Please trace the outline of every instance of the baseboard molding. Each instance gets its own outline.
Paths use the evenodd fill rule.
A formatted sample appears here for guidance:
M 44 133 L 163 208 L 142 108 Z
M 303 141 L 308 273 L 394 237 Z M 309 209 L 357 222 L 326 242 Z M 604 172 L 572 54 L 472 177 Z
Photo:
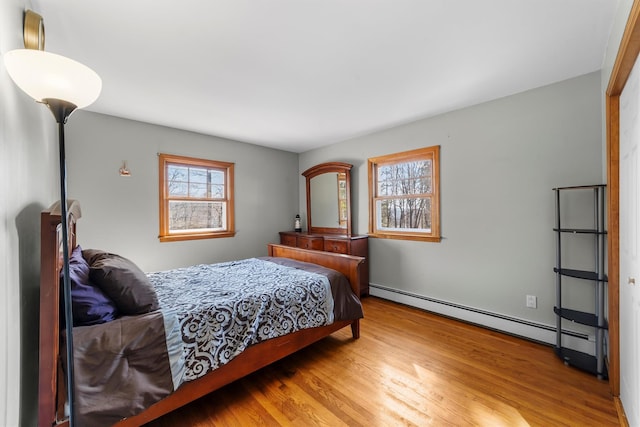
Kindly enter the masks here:
M 624 408 L 620 399 L 618 396 L 614 396 L 614 404 L 616 408 L 617 413 L 620 424 L 621 427 L 628 427 L 630 426 L 627 418 L 625 412 Z
M 431 312 L 460 320 L 534 341 L 551 345 L 556 345 L 556 325 L 548 325 L 517 318 L 472 307 L 424 296 L 409 292 L 371 283 L 370 288 L 370 295 L 404 304 Z M 588 335 L 576 331 L 564 330 L 564 346 L 575 350 L 594 355 L 595 346 Z

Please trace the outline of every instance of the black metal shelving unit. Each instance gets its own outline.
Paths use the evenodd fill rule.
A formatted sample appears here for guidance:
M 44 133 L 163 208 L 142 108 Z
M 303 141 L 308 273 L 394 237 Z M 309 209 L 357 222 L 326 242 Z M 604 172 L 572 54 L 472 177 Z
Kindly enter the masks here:
M 554 309 L 557 320 L 557 336 L 555 350 L 556 354 L 567 364 L 594 374 L 603 379 L 608 377 L 607 369 L 604 360 L 605 344 L 604 340 L 607 327 L 604 308 L 607 277 L 605 273 L 605 241 L 607 233 L 605 229 L 605 184 L 553 188 L 556 198 L 556 222 L 554 230 L 556 234 L 556 266 L 553 270 L 556 274 L 556 305 Z M 577 191 L 591 191 L 593 196 L 593 228 L 568 228 L 561 225 L 561 193 Z M 565 268 L 562 262 L 562 245 L 575 234 L 585 234 L 593 236 L 595 258 L 593 264 L 593 270 L 588 271 Z M 595 294 L 595 306 L 593 312 L 586 312 L 562 307 L 563 283 L 563 276 L 586 281 Z M 593 327 L 595 332 L 595 356 L 568 348 L 563 346 L 563 336 L 562 319 Z

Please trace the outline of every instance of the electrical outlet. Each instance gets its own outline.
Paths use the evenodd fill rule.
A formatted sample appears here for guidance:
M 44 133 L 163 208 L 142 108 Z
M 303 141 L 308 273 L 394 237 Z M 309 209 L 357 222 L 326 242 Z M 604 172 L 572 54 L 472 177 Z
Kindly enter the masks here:
M 533 295 L 526 295 L 526 307 L 531 308 L 537 308 L 537 297 Z

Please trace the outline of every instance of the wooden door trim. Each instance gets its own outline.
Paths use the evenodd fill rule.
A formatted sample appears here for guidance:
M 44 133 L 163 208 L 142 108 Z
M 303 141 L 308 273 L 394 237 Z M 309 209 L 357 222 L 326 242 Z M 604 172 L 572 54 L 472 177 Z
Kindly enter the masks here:
M 608 242 L 608 290 L 609 330 L 609 378 L 611 390 L 614 397 L 619 397 L 620 391 L 620 377 L 619 354 L 620 343 L 619 330 L 619 162 L 619 98 L 626 83 L 640 51 L 640 0 L 634 0 L 608 84 L 605 101 L 606 115 L 606 153 L 608 193 L 607 216 Z

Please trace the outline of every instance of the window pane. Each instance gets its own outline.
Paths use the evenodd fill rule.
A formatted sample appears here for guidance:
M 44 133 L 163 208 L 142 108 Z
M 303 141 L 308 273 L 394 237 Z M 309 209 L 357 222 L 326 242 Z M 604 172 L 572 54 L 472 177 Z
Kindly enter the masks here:
M 189 179 L 190 183 L 201 183 L 206 184 L 207 180 L 207 169 L 201 168 L 196 168 L 193 167 L 189 168 Z
M 431 198 L 399 198 L 397 199 L 384 199 L 376 201 L 376 206 L 377 228 L 381 230 L 414 231 L 431 232 Z
M 397 196 L 415 194 L 428 194 L 432 192 L 432 160 L 419 160 L 415 161 L 394 164 L 382 165 L 377 168 L 377 182 L 378 196 Z
M 226 219 L 226 205 L 224 202 L 174 201 L 169 201 L 169 231 L 201 230 L 202 229 L 223 229 Z
M 224 198 L 225 196 L 224 192 L 225 190 L 225 186 L 223 185 L 211 185 L 210 189 L 211 193 L 209 197 L 214 198 Z
M 169 182 L 169 196 L 187 196 L 188 194 L 188 187 L 187 183 L 181 182 Z
M 190 183 L 189 186 L 189 197 L 198 198 L 203 198 L 207 197 L 207 184 L 205 183 Z
M 225 178 L 225 171 L 219 170 L 212 169 L 208 170 L 210 181 L 213 184 L 224 184 Z
M 208 170 L 210 185 L 210 193 L 209 197 L 214 198 L 225 198 L 225 171 L 213 169 Z
M 167 170 L 168 191 L 170 196 L 187 196 L 187 192 L 188 188 L 187 186 L 188 180 L 188 168 L 179 166 L 172 165 L 168 165 Z
M 173 180 L 185 182 L 188 180 L 188 167 L 180 166 L 169 164 L 168 167 L 168 171 L 169 181 Z

